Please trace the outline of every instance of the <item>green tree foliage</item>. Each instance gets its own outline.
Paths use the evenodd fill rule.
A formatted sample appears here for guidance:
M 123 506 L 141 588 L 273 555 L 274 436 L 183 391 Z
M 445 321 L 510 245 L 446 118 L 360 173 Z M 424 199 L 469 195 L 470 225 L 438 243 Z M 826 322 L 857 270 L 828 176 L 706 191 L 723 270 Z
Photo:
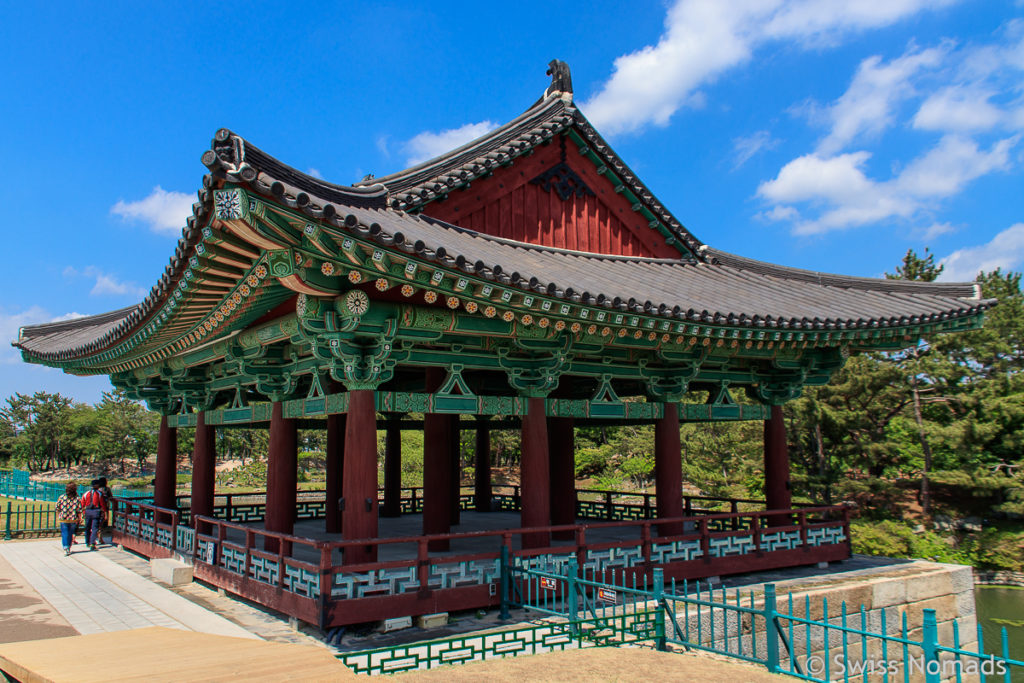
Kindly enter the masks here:
M 119 474 L 125 474 L 127 460 L 134 460 L 139 468 L 143 467 L 150 453 L 155 452 L 159 418 L 155 413 L 150 412 L 141 404 L 127 397 L 121 389 L 103 393 L 101 403 L 96 407 L 97 419 L 96 440 L 93 445 L 95 454 L 98 458 L 119 462 Z
M 919 257 L 912 249 L 908 249 L 904 257 L 901 265 L 897 267 L 896 272 L 892 274 L 886 272 L 885 277 L 889 279 L 900 279 L 930 282 L 936 280 L 944 269 L 944 265 L 935 265 L 934 256 L 926 246 L 924 257 Z
M 76 450 L 71 439 L 71 423 L 77 408 L 70 399 L 59 394 L 37 392 L 31 396 L 17 394 L 8 398 L 6 407 L 0 409 L 0 418 L 6 425 L 5 449 L 9 452 L 13 462 L 35 469 L 49 469 L 69 465 L 76 460 Z
M 1018 515 L 1024 511 L 1021 459 L 1024 445 L 1024 387 L 1020 370 L 1024 364 L 1024 301 L 1020 289 L 1020 274 L 996 271 L 978 276 L 982 297 L 999 299 L 999 304 L 987 313 L 984 326 L 979 330 L 918 340 L 900 352 L 864 354 L 851 358 L 826 387 L 812 388 L 786 406 L 794 479 L 820 501 L 855 500 L 866 516 L 893 517 L 905 514 L 908 486 L 917 489 L 916 499 L 926 520 L 931 514 Z M 922 258 L 911 249 L 891 277 L 933 282 L 943 271 L 927 250 Z

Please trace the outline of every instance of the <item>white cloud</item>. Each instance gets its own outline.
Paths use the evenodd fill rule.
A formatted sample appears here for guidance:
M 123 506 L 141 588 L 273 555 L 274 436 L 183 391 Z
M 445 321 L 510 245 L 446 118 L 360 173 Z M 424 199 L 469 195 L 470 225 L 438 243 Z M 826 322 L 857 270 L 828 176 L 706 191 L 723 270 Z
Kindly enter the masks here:
M 1024 262 L 1024 223 L 1017 223 L 999 233 L 986 244 L 957 250 L 939 261 L 945 268 L 939 279 L 947 281 L 973 281 L 980 271 L 990 272 L 998 268 L 1005 270 L 1016 269 Z
M 375 141 L 375 145 L 380 153 L 385 159 L 389 159 L 391 155 L 389 144 L 390 135 L 379 135 Z
M 771 136 L 768 131 L 762 130 L 747 136 L 735 138 L 733 141 L 734 153 L 734 168 L 739 168 L 760 151 L 773 149 L 778 146 L 779 141 Z
M 758 190 L 759 195 L 777 203 L 786 203 L 825 199 L 836 203 L 853 201 L 856 197 L 875 192 L 874 183 L 867 179 L 861 167 L 872 156 L 867 152 L 862 151 L 830 158 L 822 158 L 815 154 L 806 155 L 789 162 L 773 180 L 762 183 Z
M 818 146 L 819 154 L 832 154 L 842 149 L 859 136 L 875 136 L 892 124 L 894 116 L 893 109 L 897 103 L 911 96 L 913 91 L 909 80 L 920 70 L 938 66 L 947 48 L 933 48 L 927 50 L 910 52 L 887 63 L 877 56 L 863 60 L 846 92 L 828 108 L 824 116 L 831 122 L 831 130 Z
M 940 131 L 951 131 L 964 132 L 989 130 L 997 126 L 1006 118 L 1006 114 L 989 101 L 994 94 L 980 89 L 957 85 L 945 88 L 929 96 L 920 107 L 913 120 L 913 126 L 918 129 Z
M 131 282 L 120 281 L 111 275 L 102 273 L 97 273 L 95 283 L 90 292 L 91 296 L 110 295 L 130 295 L 137 298 L 142 298 L 147 291 Z
M 308 176 L 309 175 L 315 178 L 322 180 L 325 178 L 318 169 L 314 167 L 310 167 L 306 172 Z
M 792 223 L 795 234 L 814 234 L 892 219 L 926 219 L 916 231 L 931 239 L 953 229 L 930 215 L 944 199 L 960 194 L 970 182 L 989 174 L 1010 170 L 1016 160 L 1013 153 L 1024 134 L 1024 62 L 1018 63 L 1018 55 L 1024 56 L 1024 20 L 1006 23 L 992 44 L 956 48 L 949 42 L 924 50 L 913 47 L 889 63 L 876 56 L 862 61 L 846 92 L 826 108 L 813 102 L 800 105 L 800 112 L 810 119 L 827 121 L 831 128 L 813 153 L 798 157 L 782 167 L 775 178 L 761 184 L 756 193 L 771 206 L 757 214 L 759 218 Z M 882 157 L 893 169 L 889 178 L 872 177 L 865 166 L 871 154 L 864 150 L 839 153 L 853 141 L 862 142 L 901 122 L 902 114 L 916 130 L 941 133 L 908 162 L 890 155 Z M 908 100 L 918 100 L 912 107 L 900 106 Z M 914 141 L 909 135 L 900 142 Z
M 896 176 L 886 181 L 877 181 L 867 176 L 863 167 L 871 155 L 866 151 L 823 157 L 813 154 L 802 156 L 786 164 L 774 179 L 760 184 L 757 194 L 775 205 L 774 212 L 762 212 L 763 217 L 792 222 L 794 234 L 815 234 L 862 225 L 896 217 L 910 218 L 920 211 L 934 206 L 938 200 L 957 194 L 969 182 L 979 177 L 1009 167 L 1009 151 L 1019 142 L 1017 136 L 998 141 L 988 150 L 979 149 L 975 141 L 951 135 L 942 138 L 936 146 L 910 163 Z M 806 218 L 794 207 L 795 203 L 805 203 L 811 209 L 821 209 L 817 218 Z
M 193 195 L 173 191 L 167 192 L 157 185 L 148 196 L 138 201 L 128 202 L 120 199 L 111 209 L 111 213 L 118 215 L 125 219 L 147 223 L 154 232 L 172 234 L 180 232 L 185 225 L 186 220 L 192 213 Z
M 116 276 L 105 272 L 98 268 L 90 265 L 80 270 L 68 265 L 63 271 L 63 276 L 69 279 L 84 278 L 93 280 L 93 285 L 89 295 L 96 296 L 110 295 L 119 296 L 130 296 L 136 298 L 142 298 L 148 291 L 132 282 L 122 281 Z
M 410 167 L 450 151 L 487 133 L 498 126 L 494 122 L 486 120 L 478 123 L 470 123 L 457 128 L 444 130 L 437 132 L 425 131 L 418 134 L 406 142 L 403 147 L 408 156 L 407 163 Z
M 771 221 L 793 221 L 799 218 L 799 212 L 791 206 L 775 205 L 771 209 L 762 212 L 757 215 L 758 218 Z
M 796 0 L 781 5 L 763 29 L 765 36 L 781 39 L 796 38 L 812 45 L 833 42 L 850 30 L 862 30 L 887 26 L 925 9 L 935 9 L 952 4 L 957 0 L 887 0 L 883 3 L 876 0 Z
M 953 135 L 949 135 L 942 138 L 935 147 L 909 164 L 893 182 L 899 191 L 915 197 L 947 197 L 958 193 L 968 182 L 994 171 L 1007 169 L 1009 161 L 1009 152 L 1017 143 L 1019 136 L 1000 140 L 989 151 L 981 151 L 973 140 Z
M 1022 95 L 1022 72 L 1024 68 L 1024 20 L 1016 19 L 1008 22 L 1001 28 L 995 42 L 985 45 L 971 45 L 959 51 L 956 64 L 946 75 L 945 82 L 922 103 L 913 120 L 916 129 L 946 132 L 983 132 L 997 129 L 1015 131 L 1024 130 L 1024 99 Z
M 954 232 L 959 228 L 949 223 L 940 223 L 936 222 L 924 229 L 921 233 L 922 239 L 926 241 L 930 241 L 935 239 L 940 236 Z
M 750 60 L 756 48 L 769 41 L 783 40 L 807 47 L 835 43 L 846 33 L 885 26 L 927 9 L 949 4 L 955 0 L 835 0 L 796 0 L 785 3 L 781 0 L 678 0 L 667 12 L 664 31 L 656 44 L 619 57 L 614 61 L 614 72 L 598 92 L 583 105 L 583 109 L 598 128 L 609 134 L 635 131 L 649 124 L 665 125 L 680 107 L 697 105 L 702 101 L 699 89 L 713 82 L 726 71 Z

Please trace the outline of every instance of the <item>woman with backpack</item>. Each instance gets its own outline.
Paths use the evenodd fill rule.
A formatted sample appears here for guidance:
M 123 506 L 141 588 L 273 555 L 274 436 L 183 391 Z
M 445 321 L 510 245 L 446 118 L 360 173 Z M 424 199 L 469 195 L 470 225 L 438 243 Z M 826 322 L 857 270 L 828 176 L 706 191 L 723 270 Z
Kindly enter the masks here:
M 81 503 L 84 510 L 86 541 L 90 549 L 95 551 L 100 530 L 101 520 L 105 517 L 106 509 L 106 501 L 101 490 L 100 481 L 94 479 L 91 483 L 91 490 L 82 496 Z

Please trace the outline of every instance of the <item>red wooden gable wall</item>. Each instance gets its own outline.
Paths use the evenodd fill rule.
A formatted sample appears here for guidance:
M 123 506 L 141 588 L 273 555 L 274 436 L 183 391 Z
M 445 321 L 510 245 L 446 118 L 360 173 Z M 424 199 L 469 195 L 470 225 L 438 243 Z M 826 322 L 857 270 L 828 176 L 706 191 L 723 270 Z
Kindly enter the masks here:
M 581 251 L 646 257 L 679 258 L 679 251 L 665 243 L 663 236 L 648 227 L 646 218 L 632 210 L 631 203 L 615 191 L 612 182 L 598 173 L 592 162 L 582 157 L 571 142 L 563 146 L 561 139 L 556 137 L 551 143 L 536 148 L 532 155 L 516 159 L 512 166 L 498 168 L 489 178 L 473 181 L 470 188 L 453 191 L 445 200 L 431 202 L 422 208 L 424 214 L 486 234 L 542 245 Z M 564 201 L 554 189 L 548 191 L 530 181 L 559 163 L 563 159 L 595 194 L 581 197 L 574 194 Z

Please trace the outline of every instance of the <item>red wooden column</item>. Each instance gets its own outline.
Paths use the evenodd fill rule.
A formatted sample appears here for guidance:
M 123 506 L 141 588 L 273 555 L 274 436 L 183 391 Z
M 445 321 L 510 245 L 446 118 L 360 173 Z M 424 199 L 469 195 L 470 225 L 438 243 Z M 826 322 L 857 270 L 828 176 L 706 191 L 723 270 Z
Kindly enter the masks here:
M 342 496 L 342 488 L 344 465 L 346 414 L 332 414 L 327 417 L 326 452 L 325 474 L 326 478 L 325 489 L 325 530 L 329 533 L 341 533 L 342 527 L 342 517 L 340 507 L 340 500 Z
M 399 517 L 401 512 L 401 428 L 397 419 L 392 419 L 387 422 L 385 438 L 384 473 L 384 503 L 379 513 L 384 517 Z
M 451 415 L 450 420 L 449 444 L 451 456 L 451 482 L 450 486 L 451 506 L 451 525 L 457 525 L 461 524 L 461 477 L 462 473 L 461 454 L 461 438 L 460 421 L 458 415 Z
M 161 419 L 158 435 L 156 467 L 154 489 L 154 504 L 158 507 L 174 509 L 176 502 L 177 446 L 177 430 L 168 426 L 168 418 L 165 414 Z
M 283 405 L 279 400 L 272 404 L 268 452 L 265 530 L 293 535 L 296 515 L 297 487 L 297 422 L 293 419 L 285 419 L 283 415 Z M 265 547 L 268 551 L 278 552 L 278 544 L 276 539 L 266 538 Z
M 215 431 L 212 427 L 208 427 L 205 422 L 205 411 L 199 411 L 197 416 L 192 463 L 193 469 L 191 491 L 191 515 L 194 520 L 199 515 L 212 517 L 214 513 L 215 467 Z M 208 528 L 203 528 L 199 531 L 207 532 Z M 199 529 L 193 521 L 193 527 Z
M 548 444 L 550 463 L 550 505 L 552 526 L 575 524 L 577 497 L 575 484 L 574 455 L 575 448 L 574 429 L 574 420 L 570 418 L 548 418 Z M 575 532 L 570 529 L 553 532 L 553 538 L 563 540 L 574 538 Z
M 521 527 L 548 527 L 551 522 L 550 491 L 550 479 L 547 424 L 544 397 L 528 397 L 527 402 L 527 414 L 523 416 L 521 431 Z M 521 545 L 525 548 L 536 548 L 550 545 L 550 531 L 539 531 L 523 534 Z
M 658 518 L 677 518 L 683 515 L 681 448 L 678 404 L 673 402 L 663 403 L 664 412 L 663 417 L 658 420 L 655 427 L 655 457 L 656 509 Z M 658 533 L 662 536 L 678 535 L 684 533 L 683 524 L 677 523 L 658 525 Z
M 451 525 L 451 466 L 450 433 L 451 421 L 448 415 L 427 413 L 424 418 L 423 535 L 449 534 Z M 442 368 L 428 368 L 426 375 L 426 392 L 433 393 L 440 387 L 446 374 Z M 450 545 L 447 540 L 436 540 L 429 543 L 429 551 L 447 551 Z
M 348 417 L 346 423 L 344 455 L 345 459 L 343 487 L 344 507 L 342 518 L 343 537 L 347 540 L 376 538 L 378 534 L 377 468 L 375 391 L 371 389 L 349 389 Z M 345 564 L 353 564 L 376 561 L 377 553 L 375 545 L 352 546 L 345 549 L 343 560 Z
M 478 420 L 476 432 L 474 481 L 475 485 L 475 508 L 477 512 L 489 512 L 491 508 L 491 467 L 490 430 L 486 420 Z
M 789 477 L 789 463 L 785 424 L 783 418 L 782 407 L 773 405 L 770 409 L 770 418 L 764 422 L 764 464 L 766 509 L 771 510 L 789 509 L 792 507 Z M 772 526 L 789 524 L 788 514 L 768 517 L 768 524 Z

